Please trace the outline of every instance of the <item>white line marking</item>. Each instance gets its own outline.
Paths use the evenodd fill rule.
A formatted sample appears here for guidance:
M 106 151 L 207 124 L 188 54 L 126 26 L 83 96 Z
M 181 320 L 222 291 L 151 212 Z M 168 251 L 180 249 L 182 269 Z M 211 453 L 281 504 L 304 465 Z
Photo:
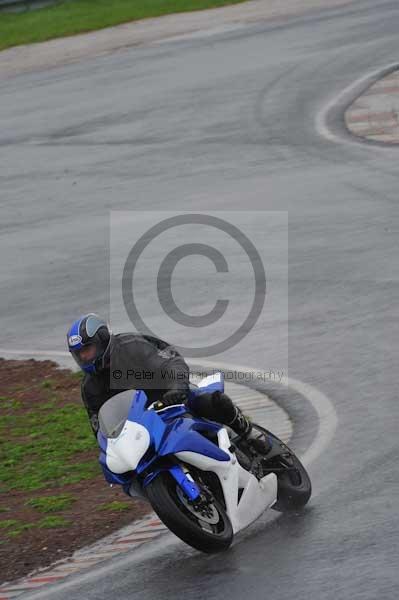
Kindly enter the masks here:
M 297 379 L 282 376 L 281 385 L 289 387 L 296 391 L 306 398 L 312 405 L 317 413 L 319 421 L 319 426 L 316 436 L 311 445 L 301 458 L 303 463 L 308 467 L 325 450 L 330 443 L 334 435 L 338 421 L 335 409 L 332 403 L 326 395 L 314 387 Z M 253 371 L 249 367 L 216 361 L 212 363 L 209 361 L 201 361 L 204 367 L 209 367 L 214 368 L 216 363 L 218 367 L 224 370 L 236 370 L 244 373 Z
M 370 86 L 373 82 L 373 78 L 377 77 L 381 73 L 382 78 L 384 76 L 384 72 L 395 67 L 399 67 L 397 62 L 384 67 L 380 67 L 364 75 L 350 84 L 339 93 L 318 111 L 315 122 L 318 133 L 322 136 L 336 143 L 349 143 L 351 142 L 350 138 L 342 138 L 331 131 L 327 123 L 328 116 L 331 110 L 335 107 L 345 103 L 345 99 L 353 96 L 353 102 L 356 98 L 357 89 L 359 92 L 358 97 L 363 93 L 362 88 L 367 89 L 367 84 L 370 80 Z M 385 151 L 385 147 L 381 146 L 374 146 L 373 150 L 378 147 Z M 351 143 L 357 143 L 355 139 Z

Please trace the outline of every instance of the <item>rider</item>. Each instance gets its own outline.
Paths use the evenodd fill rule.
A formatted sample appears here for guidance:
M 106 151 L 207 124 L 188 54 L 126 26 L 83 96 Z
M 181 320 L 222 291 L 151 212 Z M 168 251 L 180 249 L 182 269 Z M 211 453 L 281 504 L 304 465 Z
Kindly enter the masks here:
M 256 437 L 251 423 L 248 419 L 226 394 L 219 392 L 203 393 L 193 398 L 189 396 L 189 369 L 183 358 L 174 347 L 159 338 L 137 333 L 129 333 L 113 334 L 108 324 L 96 314 L 90 313 L 75 321 L 70 328 L 67 335 L 68 348 L 76 362 L 85 374 L 82 381 L 81 392 L 82 400 L 88 413 L 92 429 L 96 437 L 98 429 L 98 412 L 101 407 L 110 397 L 127 389 L 144 389 L 148 398 L 148 405 L 159 400 L 165 406 L 184 403 L 192 414 L 227 425 L 237 434 L 248 441 L 257 451 L 266 454 L 269 449 L 269 442 L 261 436 Z

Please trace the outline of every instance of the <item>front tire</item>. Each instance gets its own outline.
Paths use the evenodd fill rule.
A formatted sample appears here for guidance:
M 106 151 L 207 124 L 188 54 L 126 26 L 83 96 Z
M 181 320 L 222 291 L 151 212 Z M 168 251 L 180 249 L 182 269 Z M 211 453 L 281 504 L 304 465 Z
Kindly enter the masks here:
M 147 497 L 156 513 L 164 524 L 176 535 L 187 544 L 205 553 L 216 553 L 226 550 L 231 544 L 233 537 L 232 525 L 223 507 L 216 499 L 212 499 L 209 509 L 210 516 L 206 521 L 200 513 L 196 517 L 196 512 L 184 496 L 173 477 L 166 471 L 161 471 L 157 477 L 150 482 L 146 488 Z

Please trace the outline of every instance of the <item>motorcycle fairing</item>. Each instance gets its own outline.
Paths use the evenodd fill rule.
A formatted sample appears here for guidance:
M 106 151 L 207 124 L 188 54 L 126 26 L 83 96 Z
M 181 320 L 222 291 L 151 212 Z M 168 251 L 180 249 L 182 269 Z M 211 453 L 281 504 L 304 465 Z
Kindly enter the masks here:
M 254 475 L 243 468 L 238 461 L 236 457 L 229 449 L 230 441 L 226 430 L 222 428 L 218 433 L 219 445 L 230 457 L 229 462 L 216 461 L 210 457 L 190 452 L 180 452 L 176 456 L 186 463 L 205 471 L 212 471 L 217 475 L 222 488 L 226 506 L 226 511 L 235 533 L 246 527 L 262 514 L 265 510 L 275 503 L 277 496 L 277 477 L 273 472 L 258 480 Z M 241 496 L 237 494 L 238 489 L 242 491 Z
M 213 471 L 217 475 L 222 487 L 226 505 L 226 511 L 236 532 L 253 522 L 264 510 L 275 502 L 277 497 L 277 479 L 274 473 L 265 476 L 259 481 L 254 475 L 243 468 L 230 450 L 231 443 L 227 431 L 220 424 L 207 420 L 182 416 L 188 411 L 184 405 L 171 406 L 157 412 L 146 408 L 147 398 L 143 391 L 132 393 L 132 402 L 126 423 L 119 436 L 112 440 L 99 433 L 98 439 L 101 450 L 100 459 L 107 481 L 121 483 L 125 491 L 129 488 L 129 480 L 146 470 L 154 463 L 154 469 L 147 474 L 142 485 L 145 486 L 162 471 L 167 470 L 188 497 L 193 500 L 198 497 L 199 491 L 197 485 L 186 474 L 180 464 L 176 464 L 176 458 L 203 470 Z M 221 377 L 211 376 L 200 382 L 200 387 L 190 391 L 194 395 L 208 391 L 210 385 L 213 392 L 216 388 L 223 392 L 223 382 Z M 201 430 L 217 433 L 218 445 L 213 443 L 201 434 Z M 119 468 L 114 453 L 114 449 L 123 449 Z M 139 435 L 139 439 L 135 441 L 133 435 Z

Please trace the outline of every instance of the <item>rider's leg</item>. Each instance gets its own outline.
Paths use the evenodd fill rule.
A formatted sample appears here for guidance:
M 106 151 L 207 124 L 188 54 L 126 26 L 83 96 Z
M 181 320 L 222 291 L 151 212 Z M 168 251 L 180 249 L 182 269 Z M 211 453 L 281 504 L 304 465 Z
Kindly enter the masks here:
M 199 416 L 227 425 L 237 434 L 249 441 L 258 452 L 265 453 L 269 452 L 270 446 L 268 440 L 253 429 L 251 421 L 244 415 L 239 407 L 235 405 L 228 395 L 217 391 L 212 393 L 203 393 L 191 399 L 187 404 L 190 410 Z

